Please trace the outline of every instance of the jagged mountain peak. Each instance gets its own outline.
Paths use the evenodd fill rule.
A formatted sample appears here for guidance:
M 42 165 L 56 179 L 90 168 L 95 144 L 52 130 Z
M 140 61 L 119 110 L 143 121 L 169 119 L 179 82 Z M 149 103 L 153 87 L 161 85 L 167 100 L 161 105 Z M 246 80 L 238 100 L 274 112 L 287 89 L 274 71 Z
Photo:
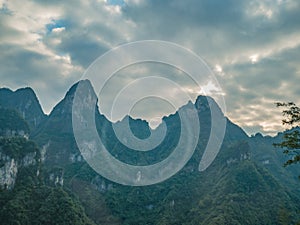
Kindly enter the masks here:
M 50 117 L 54 115 L 62 114 L 63 115 L 72 113 L 72 106 L 74 98 L 75 92 L 80 84 L 80 94 L 86 95 L 90 95 L 93 98 L 97 98 L 97 102 L 99 100 L 90 81 L 86 79 L 87 80 L 82 80 L 78 82 L 71 86 L 71 87 L 67 92 L 63 99 L 55 106 L 50 114 Z M 198 113 L 208 113 L 212 110 L 216 110 L 218 116 L 224 117 L 224 114 L 214 99 L 208 96 L 199 95 L 194 104 L 190 101 L 184 105 L 180 107 L 177 111 L 171 114 L 164 116 L 161 120 L 166 120 L 171 117 L 175 116 L 179 110 L 184 110 L 190 107 L 195 107 Z M 121 120 L 116 123 L 121 122 L 128 118 L 130 121 L 134 121 L 142 123 L 145 125 L 149 126 L 148 121 L 140 118 L 134 118 L 129 115 L 125 115 Z M 102 115 L 100 109 L 99 113 Z
M 284 184 L 293 185 L 290 181 L 293 177 L 287 177 L 288 172 L 283 171 L 271 172 L 283 166 L 275 164 L 277 155 L 271 155 L 266 146 L 273 146 L 264 137 L 256 138 L 249 138 L 242 129 L 226 118 L 218 105 L 211 97 L 199 96 L 195 103 L 189 102 L 185 105 L 181 106 L 175 114 L 170 115 L 164 119 L 168 128 L 164 139 L 160 145 L 148 152 L 134 151 L 126 147 L 114 134 L 112 127 L 113 123 L 107 120 L 96 121 L 99 135 L 102 139 L 105 146 L 115 158 L 130 165 L 151 165 L 167 158 L 177 144 L 180 131 L 180 109 L 188 113 L 192 107 L 196 109 L 199 116 L 201 131 L 198 144 L 192 157 L 179 173 L 162 183 L 142 188 L 124 187 L 109 181 L 93 171 L 86 163 L 77 147 L 72 128 L 72 106 L 77 89 L 81 84 L 81 90 L 84 98 L 96 97 L 90 81 L 82 81 L 73 85 L 40 127 L 35 136 L 31 136 L 41 147 L 41 162 L 44 167 L 45 180 L 51 185 L 56 185 L 57 182 L 64 187 L 81 194 L 84 189 L 74 185 L 78 181 L 85 181 L 91 190 L 96 190 L 91 199 L 101 196 L 104 191 L 109 195 L 103 195 L 108 206 L 118 212 L 117 216 L 122 215 L 122 224 L 131 224 L 137 217 L 136 213 L 142 212 L 150 217 L 143 217 L 141 224 L 155 223 L 162 218 L 167 218 L 168 224 L 235 224 L 239 221 L 244 224 L 257 224 L 261 221 L 267 221 L 263 224 L 276 224 L 277 214 L 282 202 L 291 202 L 285 205 L 288 209 L 296 206 Z M 217 117 L 226 121 L 226 133 L 220 151 L 208 169 L 199 173 L 198 166 L 206 146 L 207 139 L 212 129 L 211 121 L 212 119 L 211 110 L 216 110 Z M 128 119 L 134 135 L 141 139 L 149 137 L 148 123 L 140 119 L 134 119 L 128 115 L 120 123 Z M 281 184 L 273 177 L 279 177 L 281 173 L 286 179 Z M 10 89 L 3 92 L 16 94 Z M 156 212 L 160 211 L 162 216 L 158 217 Z M 49 183 L 53 177 L 55 184 Z M 99 216 L 100 208 L 95 217 Z M 124 213 L 130 208 L 130 213 Z M 271 204 L 272 208 L 268 209 Z
M 74 96 L 76 90 L 79 85 L 81 85 L 81 88 L 84 88 L 86 90 L 93 91 L 95 94 L 94 89 L 91 83 L 88 79 L 84 79 L 86 80 L 81 80 L 72 85 L 68 91 L 67 92 L 65 96 L 66 97 L 70 96 Z
M 34 90 L 30 87 L 23 87 L 25 88 L 20 88 L 15 91 L 15 93 L 24 93 L 32 95 L 36 97 Z
M 76 91 L 80 84 L 80 90 L 81 94 L 83 91 L 86 96 L 88 94 L 94 97 L 96 97 L 96 95 L 92 86 L 91 82 L 88 80 L 82 80 L 78 82 L 77 82 L 71 86 L 69 90 L 67 92 L 64 97 L 53 109 L 50 114 L 50 117 L 56 116 L 60 114 L 62 115 L 66 115 L 66 114 L 70 115 L 72 112 L 72 107 Z
M 54 107 L 49 115 L 49 117 L 56 117 L 60 115 L 63 116 L 71 116 L 72 112 L 72 109 L 74 98 L 76 91 L 80 84 L 80 91 L 81 93 L 84 92 L 84 95 L 92 95 L 94 98 L 96 95 L 92 86 L 91 82 L 88 80 L 82 80 L 78 82 L 77 82 L 71 86 L 69 90 L 67 92 L 62 100 Z
M 217 103 L 213 98 L 209 96 L 199 95 L 196 100 L 194 104 L 198 111 L 203 112 L 207 112 L 211 110 L 216 110 L 221 116 L 221 114 L 224 115 L 224 111 L 223 113 L 220 107 Z
M 116 124 L 121 124 L 130 122 L 129 123 L 129 124 L 136 123 L 141 126 L 146 127 L 150 129 L 150 126 L 148 121 L 144 119 L 140 118 L 135 118 L 130 115 L 125 115 L 122 119 L 115 122 L 113 123 Z
M 10 94 L 14 92 L 10 89 L 5 87 L 1 88 L 0 89 L 0 93 L 3 94 Z
M 12 95 L 24 98 L 31 98 L 36 100 L 37 102 L 38 100 L 38 99 L 34 91 L 31 87 L 28 87 L 20 88 L 14 91 L 8 88 L 4 87 L 5 88 L 0 88 L 0 93 L 2 98 L 5 97 L 11 97 Z
M 4 108 L 13 109 L 19 112 L 22 117 L 27 121 L 29 125 L 31 130 L 32 130 L 36 129 L 45 118 L 46 116 L 43 111 L 38 99 L 35 93 L 32 88 L 28 87 L 24 87 L 26 88 L 22 88 L 15 90 L 17 91 L 13 91 L 7 88 L 1 88 L 0 91 L 0 106 Z

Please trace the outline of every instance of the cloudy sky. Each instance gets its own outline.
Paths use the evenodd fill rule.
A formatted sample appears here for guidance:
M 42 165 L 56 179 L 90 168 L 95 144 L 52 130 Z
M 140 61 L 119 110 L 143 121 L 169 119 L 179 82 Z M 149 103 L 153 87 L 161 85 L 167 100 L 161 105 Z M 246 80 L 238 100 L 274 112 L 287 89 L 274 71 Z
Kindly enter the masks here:
M 300 0 L 251 0 L 247 1 L 225 0 L 85 0 L 60 1 L 56 0 L 0 0 L 0 86 L 15 89 L 30 85 L 35 91 L 45 112 L 49 113 L 54 105 L 62 98 L 70 86 L 79 80 L 92 62 L 110 49 L 125 43 L 142 40 L 162 40 L 176 43 L 191 50 L 204 59 L 215 75 L 222 88 L 226 104 L 226 114 L 231 120 L 239 125 L 249 134 L 260 132 L 273 135 L 276 131 L 282 130 L 280 110 L 275 108 L 274 101 L 292 101 L 299 103 L 300 90 L 299 86 L 300 82 Z M 137 71 L 148 73 L 164 73 L 166 78 L 173 70 L 151 65 L 144 65 L 140 67 L 133 67 L 127 70 L 136 76 Z M 189 90 L 195 96 L 200 93 L 198 89 L 193 89 L 191 85 Z M 187 81 L 179 81 L 180 86 L 190 87 Z M 122 86 L 122 78 L 116 81 Z

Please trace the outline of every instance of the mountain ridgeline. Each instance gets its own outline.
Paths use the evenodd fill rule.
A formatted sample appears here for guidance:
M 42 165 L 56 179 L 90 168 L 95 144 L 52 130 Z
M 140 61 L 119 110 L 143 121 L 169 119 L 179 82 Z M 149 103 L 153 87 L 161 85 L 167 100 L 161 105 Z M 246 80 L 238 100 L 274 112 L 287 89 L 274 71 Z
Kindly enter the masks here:
M 180 171 L 169 179 L 153 185 L 137 187 L 120 185 L 109 180 L 96 173 L 85 160 L 77 146 L 73 131 L 72 120 L 72 109 L 77 83 L 71 87 L 65 96 L 53 109 L 49 115 L 45 115 L 33 90 L 29 88 L 20 89 L 14 92 L 5 88 L 0 90 L 0 221 L 5 224 L 84 224 L 145 225 L 149 224 L 166 225 L 174 225 L 253 224 L 296 224 L 300 221 L 299 214 L 300 207 L 299 198 L 300 191 L 299 168 L 295 165 L 284 169 L 282 165 L 287 160 L 280 150 L 273 148 L 272 144 L 281 140 L 281 133 L 274 137 L 258 135 L 250 137 L 239 127 L 226 118 L 221 110 L 211 97 L 199 96 L 194 103 L 189 102 L 178 110 L 188 111 L 189 107 L 194 106 L 199 117 L 200 132 L 198 144 L 192 157 Z M 165 138 L 152 151 L 135 151 L 127 147 L 125 139 L 120 141 L 114 131 L 114 125 L 122 129 L 128 122 L 133 134 L 140 139 L 144 139 L 156 132 L 160 135 L 162 124 L 153 131 L 146 121 L 128 116 L 113 125 L 95 106 L 95 122 L 98 134 L 106 148 L 117 159 L 128 164 L 140 166 L 155 164 L 167 158 L 178 144 L 181 130 L 179 112 L 163 118 L 166 129 Z M 211 106 L 215 111 L 217 119 L 225 120 L 226 124 L 225 136 L 219 153 L 214 161 L 205 171 L 199 172 L 198 167 L 208 142 L 212 127 Z M 88 100 L 97 98 L 89 81 L 82 81 L 87 88 L 85 94 Z
M 33 130 L 36 129 L 45 118 L 46 120 L 46 116 L 42 110 L 41 106 L 33 90 L 32 89 L 27 87 L 28 88 L 23 88 L 19 89 L 14 92 L 9 89 L 5 88 L 2 88 L 0 92 L 0 107 L 4 108 L 13 109 L 17 111 L 27 122 L 32 131 Z

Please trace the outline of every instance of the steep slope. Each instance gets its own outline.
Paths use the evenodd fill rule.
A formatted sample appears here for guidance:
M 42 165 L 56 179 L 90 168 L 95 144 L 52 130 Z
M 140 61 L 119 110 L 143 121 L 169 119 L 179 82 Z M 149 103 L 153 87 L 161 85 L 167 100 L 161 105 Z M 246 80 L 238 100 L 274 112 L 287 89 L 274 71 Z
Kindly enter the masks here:
M 285 186 L 294 192 L 298 195 L 300 195 L 300 188 L 299 190 L 300 181 L 298 176 L 300 175 L 299 165 L 294 165 L 287 167 L 283 167 L 284 162 L 288 160 L 290 156 L 284 155 L 283 150 L 279 148 L 276 148 L 272 145 L 275 143 L 280 143 L 283 137 L 283 133 L 280 133 L 274 137 L 267 136 L 263 137 L 261 134 L 257 134 L 251 137 L 249 141 L 253 157 L 253 160 L 266 169 L 275 177 L 281 182 L 281 184 Z
M 72 105 L 77 84 L 75 84 L 70 89 L 65 96 L 54 108 L 47 119 L 41 126 L 32 138 L 41 146 L 45 146 L 46 154 L 45 159 L 46 164 L 64 165 L 76 161 L 81 161 L 82 159 L 76 145 L 73 132 L 72 123 Z M 180 118 L 178 112 L 163 118 L 163 120 L 167 126 L 167 131 L 165 139 L 159 146 L 149 153 L 133 151 L 125 146 L 116 136 L 113 128 L 113 124 L 98 112 L 98 107 L 95 110 L 96 115 L 95 117 L 99 135 L 101 136 L 104 143 L 114 156 L 129 163 L 149 164 L 160 160 L 168 155 L 172 150 L 172 145 L 176 146 L 180 132 Z M 216 103 L 211 97 L 199 96 L 195 103 L 195 107 L 198 113 L 201 130 L 199 140 L 199 145 L 206 146 L 212 128 L 210 107 L 208 102 L 209 100 L 216 113 L 217 120 L 225 120 L 226 128 L 224 143 L 228 143 L 247 139 L 248 137 L 244 131 L 226 118 Z M 129 115 L 121 121 L 116 123 L 114 126 L 119 127 L 125 126 L 128 120 L 130 128 L 135 136 L 142 139 L 147 138 L 151 132 L 160 135 L 160 126 L 154 130 L 151 129 L 146 121 L 132 119 Z M 83 81 L 86 86 L 86 99 L 95 99 L 96 95 L 89 81 Z M 186 104 L 188 105 L 182 106 L 180 110 L 187 111 L 191 103 Z M 166 150 L 159 158 L 157 154 L 162 149 Z
M 294 197 L 271 176 L 268 172 L 251 161 L 250 150 L 248 144 L 244 142 L 240 142 L 230 146 L 224 147 L 221 152 L 211 166 L 205 171 L 200 174 L 197 170 L 198 164 L 191 162 L 179 173 L 170 179 L 162 183 L 151 186 L 141 187 L 126 187 L 119 185 L 114 185 L 113 189 L 104 193 L 107 203 L 113 211 L 114 215 L 120 217 L 123 224 L 129 225 L 142 224 L 165 224 L 179 225 L 201 224 L 205 225 L 210 224 L 275 224 L 286 224 L 279 222 L 285 219 L 289 225 L 298 220 L 296 213 L 299 209 L 299 205 Z
M 225 118 L 223 113 L 212 99 L 200 95 L 195 102 L 195 106 L 198 111 L 201 129 L 198 146 L 193 157 L 180 173 L 163 183 L 148 187 L 142 187 L 138 188 L 121 186 L 113 183 L 96 174 L 83 160 L 75 144 L 71 122 L 72 102 L 76 85 L 74 85 L 68 92 L 65 97 L 53 110 L 40 132 L 35 138 L 45 145 L 48 140 L 46 159 L 46 164 L 51 167 L 58 164 L 64 172 L 65 185 L 79 195 L 82 202 L 89 202 L 84 190 L 99 190 L 95 194 L 102 203 L 100 208 L 108 209 L 108 213 L 102 215 L 101 219 L 94 213 L 90 214 L 94 220 L 104 220 L 110 215 L 109 210 L 124 224 L 227 224 L 279 224 L 279 212 L 285 212 L 291 209 L 292 213 L 289 219 L 293 220 L 297 205 L 287 190 L 280 185 L 268 172 L 251 161 L 251 150 L 247 144 L 236 144 L 250 139 L 243 130 L 226 118 L 226 131 L 222 147 L 217 159 L 205 173 L 198 173 L 198 166 L 207 143 L 211 128 L 211 112 L 207 101 L 212 101 L 219 119 Z M 118 159 L 133 165 L 146 165 L 155 163 L 167 157 L 176 145 L 180 134 L 180 122 L 179 113 L 163 118 L 168 129 L 164 140 L 159 146 L 148 153 L 132 151 L 122 144 L 115 135 L 111 123 L 102 116 L 97 117 L 98 131 L 108 149 Z M 132 131 L 144 138 L 148 136 L 147 123 L 128 117 Z M 88 90 L 87 98 L 96 98 L 91 86 Z M 85 188 L 81 190 L 82 182 Z M 119 125 L 125 122 L 126 117 Z M 189 107 L 188 105 L 181 108 Z
M 80 204 L 73 194 L 59 187 L 53 187 L 57 184 L 50 186 L 45 186 L 43 168 L 40 151 L 35 143 L 23 137 L 23 132 L 20 136 L 20 130 L 24 131 L 28 127 L 26 122 L 19 115 L 16 111 L 5 109 L 0 109 L 1 127 L 4 131 L 11 131 L 9 132 L 4 132 L 4 135 L 0 134 L 0 218 L 1 224 L 69 224 L 71 225 L 94 224 L 86 215 Z
M 9 109 L 1 108 L 0 106 L 0 136 L 29 136 L 29 127 L 27 123 L 21 116 L 17 111 Z
M 46 116 L 43 112 L 39 102 L 34 92 L 31 88 L 28 87 L 26 88 L 19 89 L 15 91 L 14 92 L 9 89 L 5 88 L 1 88 L 0 91 L 0 107 L 4 108 L 13 109 L 20 113 L 20 114 L 28 123 L 31 130 L 32 131 L 37 128 L 40 124 L 46 117 Z
M 272 175 L 266 170 L 256 165 L 251 159 L 251 154 L 249 146 L 245 141 L 231 146 L 229 146 L 227 150 L 222 152 L 216 161 L 214 166 L 219 167 L 219 173 L 215 173 L 216 170 L 209 170 L 206 175 L 211 177 L 210 179 L 214 180 L 211 190 L 204 197 L 193 211 L 191 217 L 194 221 L 189 224 L 198 224 L 201 220 L 203 224 L 281 224 L 281 211 L 289 214 L 287 224 L 293 223 L 298 219 L 295 219 L 299 206 L 297 200 L 289 193 L 287 189 L 280 185 Z M 199 213 L 197 218 L 197 212 Z
M 70 89 L 65 96 L 53 109 L 46 120 L 42 124 L 32 137 L 43 149 L 44 160 L 46 165 L 55 166 L 63 166 L 71 163 L 84 161 L 77 147 L 74 136 L 73 132 L 72 123 L 72 107 L 74 96 L 75 91 L 78 84 L 76 82 Z M 91 90 L 87 90 L 87 96 L 96 96 L 89 82 L 87 81 Z
M 14 110 L 0 108 L 0 188 L 10 190 L 14 188 L 16 181 L 20 182 L 20 179 L 27 179 L 26 177 L 17 179 L 19 174 L 23 174 L 28 172 L 28 175 L 36 174 L 39 170 L 39 166 L 40 152 L 37 146 L 34 142 L 27 140 L 29 132 L 29 128 L 27 122 L 21 117 L 19 113 Z M 36 176 L 34 175 L 34 180 L 36 180 Z
M 20 179 L 28 179 L 21 176 L 19 180 L 17 180 L 19 173 L 23 174 L 25 170 L 29 170 L 30 175 L 38 173 L 39 167 L 39 159 L 40 153 L 36 145 L 36 144 L 21 137 L 14 137 L 8 138 L 0 137 L 0 188 L 11 190 Z
M 72 204 L 82 205 L 87 216 L 97 224 L 112 224 L 133 225 L 158 224 L 163 225 L 217 224 L 294 224 L 297 220 L 297 212 L 300 208 L 299 199 L 283 184 L 288 182 L 279 180 L 284 178 L 290 181 L 290 177 L 285 177 L 278 162 L 272 168 L 268 168 L 265 163 L 264 156 L 273 153 L 265 147 L 272 143 L 264 137 L 249 138 L 242 129 L 226 118 L 216 103 L 209 97 L 199 96 L 194 104 L 198 113 L 200 125 L 199 141 L 193 156 L 180 172 L 164 182 L 149 186 L 141 187 L 124 186 L 112 182 L 99 175 L 86 163 L 77 147 L 73 133 L 72 120 L 72 109 L 75 90 L 78 84 L 74 84 L 63 99 L 52 111 L 48 118 L 43 121 L 32 137 L 41 147 L 41 161 L 44 166 L 41 175 L 48 191 L 41 191 L 41 198 L 48 199 L 55 199 L 40 207 L 44 209 L 45 213 L 55 216 L 55 205 L 59 199 L 46 196 L 62 196 L 67 205 L 66 210 L 81 216 L 81 209 L 76 208 L 74 212 Z M 95 107 L 95 117 L 98 133 L 106 147 L 115 158 L 133 165 L 149 165 L 160 161 L 168 157 L 178 143 L 181 130 L 180 123 L 180 117 L 178 112 L 163 118 L 167 128 L 165 139 L 150 152 L 133 151 L 118 139 L 113 129 L 113 124 L 98 112 L 99 108 Z M 215 119 L 226 122 L 225 136 L 219 153 L 207 170 L 199 172 L 199 164 L 207 145 L 212 127 L 211 111 L 208 102 L 215 110 Z M 137 120 L 127 117 L 131 129 L 136 136 L 142 139 L 148 137 L 151 132 L 160 132 L 162 124 L 155 130 L 151 130 L 145 121 Z M 97 98 L 89 81 L 83 81 L 87 88 L 84 93 L 87 100 Z M 188 112 L 193 103 L 190 102 L 178 109 Z M 60 186 L 57 194 L 50 195 L 51 190 L 56 189 Z M 116 125 L 125 126 L 125 118 Z M 73 194 L 79 201 L 73 200 Z M 44 218 L 39 217 L 39 223 Z M 274 159 L 280 156 L 275 154 Z M 87 219 L 84 213 L 82 217 Z

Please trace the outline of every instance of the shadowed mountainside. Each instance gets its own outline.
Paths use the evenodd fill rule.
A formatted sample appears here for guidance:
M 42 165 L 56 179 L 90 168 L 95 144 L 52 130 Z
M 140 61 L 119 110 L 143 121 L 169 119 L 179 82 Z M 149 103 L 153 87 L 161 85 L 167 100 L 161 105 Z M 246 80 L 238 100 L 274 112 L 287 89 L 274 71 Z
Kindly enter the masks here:
M 81 219 L 77 224 L 156 224 L 206 224 L 288 224 L 295 223 L 300 206 L 298 196 L 299 192 L 296 167 L 286 169 L 281 167 L 285 159 L 281 152 L 273 148 L 272 143 L 279 141 L 281 133 L 275 138 L 258 135 L 249 138 L 242 129 L 227 119 L 213 99 L 199 95 L 194 104 L 190 102 L 178 110 L 188 110 L 190 106 L 195 106 L 199 117 L 199 122 L 201 129 L 197 146 L 193 156 L 180 172 L 164 182 L 149 186 L 141 187 L 134 187 L 119 185 L 104 178 L 95 172 L 85 161 L 77 147 L 72 126 L 72 110 L 74 94 L 78 84 L 74 84 L 63 98 L 54 108 L 48 117 L 44 115 L 34 93 L 29 95 L 31 99 L 30 104 L 23 99 L 24 95 L 20 95 L 19 91 L 13 92 L 7 89 L 0 89 L 0 107 L 13 109 L 30 124 L 31 130 L 30 139 L 36 142 L 39 147 L 39 174 L 35 171 L 31 176 L 31 182 L 27 181 L 10 190 L 2 188 L 0 193 L 1 201 L 0 215 L 5 218 L 8 224 L 15 219 L 24 225 L 23 221 L 34 220 L 34 212 L 44 208 L 45 221 L 49 221 L 57 216 L 55 212 L 55 205 L 62 204 L 62 211 Z M 114 132 L 112 123 L 95 108 L 95 121 L 98 133 L 106 147 L 114 157 L 124 162 L 134 165 L 149 165 L 160 161 L 168 157 L 177 144 L 181 132 L 179 112 L 162 118 L 167 128 L 164 140 L 155 148 L 148 152 L 133 151 L 117 138 Z M 199 164 L 207 144 L 212 127 L 211 118 L 211 113 L 208 101 L 212 102 L 212 106 L 216 113 L 218 119 L 227 121 L 224 139 L 219 153 L 211 165 L 203 172 L 198 171 Z M 153 132 L 160 132 L 161 126 L 152 131 L 147 122 L 128 117 L 117 123 L 122 128 L 129 121 L 130 128 L 137 138 L 147 138 Z M 88 81 L 83 81 L 87 87 L 86 97 L 90 99 L 97 99 L 93 89 Z M 8 162 L 4 159 L 0 165 L 6 175 L 11 172 L 3 169 Z M 21 216 L 14 218 L 6 216 L 17 212 Z M 16 181 L 23 179 L 24 175 L 15 174 Z M 27 200 L 21 200 L 22 192 L 27 196 Z M 35 195 L 35 203 L 27 201 Z M 14 150 L 19 156 L 20 147 Z M 64 224 L 62 219 L 55 224 Z M 42 221 L 44 217 L 38 217 L 37 221 Z M 63 196 L 61 203 L 58 196 Z M 2 146 L 0 152 L 4 154 Z M 38 190 L 40 194 L 34 194 Z M 40 203 L 46 199 L 46 203 Z M 8 117 L 5 113 L 4 118 Z

